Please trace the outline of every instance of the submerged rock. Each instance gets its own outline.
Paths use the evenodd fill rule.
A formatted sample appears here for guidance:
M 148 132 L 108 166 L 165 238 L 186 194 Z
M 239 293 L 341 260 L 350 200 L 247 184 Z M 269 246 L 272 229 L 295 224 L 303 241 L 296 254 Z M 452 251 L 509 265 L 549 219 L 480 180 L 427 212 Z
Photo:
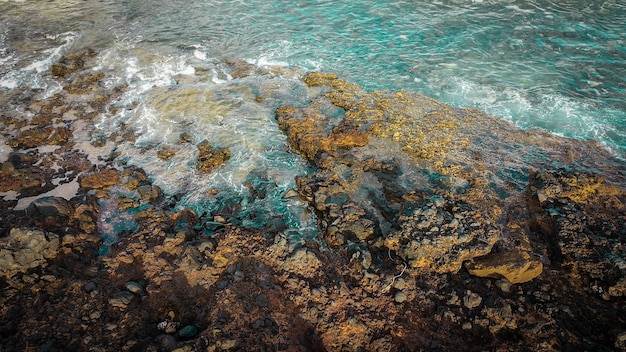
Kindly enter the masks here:
M 226 148 L 213 148 L 210 142 L 205 140 L 197 145 L 198 151 L 199 153 L 197 159 L 196 167 L 200 172 L 205 173 L 209 173 L 211 172 L 220 165 L 229 160 L 231 156 L 230 150 Z
M 50 69 L 51 74 L 54 76 L 66 78 L 71 74 L 81 70 L 84 68 L 85 62 L 88 58 L 92 58 L 96 56 L 96 53 L 92 50 L 87 50 L 70 54 L 60 59 L 59 62 L 53 64 Z
M 180 339 L 185 340 L 190 339 L 194 337 L 198 334 L 198 330 L 195 326 L 191 325 L 187 325 L 182 328 L 178 331 L 178 335 Z

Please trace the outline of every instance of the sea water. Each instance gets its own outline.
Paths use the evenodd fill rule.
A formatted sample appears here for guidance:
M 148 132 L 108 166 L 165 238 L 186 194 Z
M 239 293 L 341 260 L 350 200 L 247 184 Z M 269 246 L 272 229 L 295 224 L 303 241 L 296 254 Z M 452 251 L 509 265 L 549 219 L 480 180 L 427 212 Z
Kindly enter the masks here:
M 122 122 L 138 133 L 136 143 L 119 145 L 119 159 L 145 169 L 152 181 L 170 195 L 178 195 L 180 206 L 192 206 L 199 212 L 217 213 L 227 208 L 238 214 L 232 217 L 241 226 L 263 226 L 278 217 L 289 227 L 314 230 L 314 222 L 300 201 L 283 197 L 294 186 L 294 177 L 309 172 L 307 163 L 291 152 L 274 119 L 274 108 L 288 102 L 293 105 L 305 104 L 307 97 L 297 75 L 310 70 L 335 73 L 368 89 L 413 90 L 457 106 L 476 107 L 526 128 L 537 128 L 568 137 L 597 140 L 621 158 L 626 153 L 626 2 L 615 0 L 532 0 L 348 1 L 125 1 L 4 1 L 0 1 L 0 97 L 21 89 L 38 89 L 41 99 L 60 91 L 60 86 L 46 71 L 64 54 L 90 47 L 98 52 L 97 69 L 106 72 L 110 87 L 125 83 L 130 87 L 118 104 L 124 108 L 114 117 L 101 118 L 96 124 L 102 135 L 111 134 Z M 178 148 L 176 155 L 164 163 L 145 147 L 175 144 L 181 133 L 191 133 L 195 143 L 207 138 L 214 146 L 232 149 L 232 159 L 211 175 L 200 175 L 193 166 L 197 151 L 191 146 Z M 227 58 L 241 59 L 255 65 L 288 67 L 282 75 L 233 79 L 222 67 Z M 230 189 L 219 196 L 208 196 L 210 189 Z M 262 102 L 254 100 L 261 89 L 270 98 Z M 0 158 L 5 159 L 10 151 L 0 146 Z

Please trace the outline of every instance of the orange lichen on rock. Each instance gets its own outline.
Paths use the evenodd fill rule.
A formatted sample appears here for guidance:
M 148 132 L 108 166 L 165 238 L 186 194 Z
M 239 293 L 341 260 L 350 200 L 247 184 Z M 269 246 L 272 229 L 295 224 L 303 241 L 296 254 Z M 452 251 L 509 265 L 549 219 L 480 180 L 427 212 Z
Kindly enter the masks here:
M 619 197 L 625 197 L 626 193 L 624 190 L 612 185 L 607 184 L 603 178 L 598 176 L 577 175 L 577 177 L 570 177 L 564 180 L 570 189 L 563 192 L 562 196 L 566 197 L 577 203 L 586 204 L 596 202 L 601 198 L 618 196 Z M 620 209 L 625 206 L 619 201 L 618 206 Z
M 350 124 L 343 121 L 332 129 L 328 134 L 325 131 L 329 123 L 329 118 L 323 114 L 315 107 L 310 107 L 302 110 L 291 108 L 279 108 L 276 113 L 276 117 L 280 127 L 285 132 L 292 147 L 297 150 L 308 160 L 315 163 L 320 157 L 319 153 L 325 153 L 331 156 L 335 156 L 340 149 L 350 149 L 356 147 L 361 147 L 368 144 L 368 138 L 367 134 Z
M 230 150 L 226 148 L 213 148 L 210 142 L 205 140 L 200 143 L 197 146 L 199 153 L 197 159 L 196 167 L 200 172 L 205 173 L 209 173 L 215 170 L 219 166 L 229 160 L 231 156 Z
M 493 253 L 481 257 L 473 258 L 473 260 L 465 264 L 465 266 L 470 274 L 481 277 L 499 278 L 503 277 L 513 284 L 522 283 L 530 281 L 540 275 L 543 270 L 543 266 L 542 262 L 531 257 L 530 253 L 520 250 L 514 250 L 509 252 Z
M 100 189 L 109 187 L 118 184 L 120 177 L 120 172 L 115 169 L 110 168 L 98 172 L 86 175 L 79 177 L 79 183 L 82 188 L 96 189 Z

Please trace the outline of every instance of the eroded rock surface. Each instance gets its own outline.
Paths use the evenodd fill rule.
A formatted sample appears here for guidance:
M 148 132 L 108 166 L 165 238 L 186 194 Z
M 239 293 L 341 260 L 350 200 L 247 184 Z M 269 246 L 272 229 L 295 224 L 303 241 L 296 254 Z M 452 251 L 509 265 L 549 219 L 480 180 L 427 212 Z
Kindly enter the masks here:
M 613 296 L 624 296 L 626 291 L 626 248 L 624 244 L 626 240 L 626 191 L 618 186 L 610 184 L 601 176 L 559 170 L 536 174 L 531 178 L 530 201 L 533 211 L 534 226 L 549 244 L 549 252 L 551 260 L 561 265 L 573 281 L 606 298 Z
M 112 135 L 86 138 L 91 119 L 119 110 L 113 99 L 123 88 L 103 89 L 104 74 L 89 69 L 93 51 L 66 56 L 50 70 L 64 87 L 63 93 L 44 99 L 9 100 L 0 122 L 13 150 L 0 169 L 0 192 L 7 192 L 0 208 L 0 350 L 183 351 L 249 350 L 324 351 L 595 350 L 621 349 L 626 345 L 624 189 L 624 164 L 593 143 L 565 139 L 534 131 L 525 131 L 476 110 L 458 109 L 411 92 L 372 92 L 328 74 L 309 74 L 303 78 L 311 98 L 307 106 L 281 106 L 275 114 L 293 149 L 311 163 L 313 171 L 297 178 L 297 191 L 286 192 L 285 197 L 303 197 L 318 215 L 321 240 L 299 238 L 283 223 L 264 229 L 244 229 L 232 224 L 228 213 L 202 213 L 183 207 L 153 184 L 144 170 L 115 160 L 115 146 L 134 142 L 134 132 L 123 127 Z M 228 160 L 229 152 L 200 141 L 196 171 L 210 173 Z M 240 60 L 226 60 L 232 78 L 256 75 L 282 75 L 280 69 L 261 69 Z M 165 163 L 178 156 L 177 151 L 194 138 L 182 134 L 178 143 L 148 146 Z M 67 198 L 43 195 L 69 182 L 78 183 L 76 193 Z M 34 196 L 28 211 L 12 211 L 19 199 Z M 271 182 L 270 175 L 263 175 L 261 185 L 243 184 L 263 198 L 263 182 Z M 271 87 L 260 87 L 257 100 L 271 99 Z M 67 137 L 52 138 L 53 130 L 62 125 L 69 131 Z M 16 106 L 27 107 L 28 114 L 17 114 Z
M 10 232 L 8 237 L 0 238 L 0 273 L 5 277 L 10 278 L 18 272 L 25 272 L 29 269 L 47 265 L 47 259 L 56 258 L 59 247 L 59 236 L 53 233 L 49 233 L 36 229 L 32 229 L 13 228 Z
M 307 106 L 279 108 L 276 115 L 278 123 L 288 136 L 291 146 L 320 168 L 313 174 L 298 179 L 299 193 L 316 209 L 327 244 L 338 246 L 354 243 L 381 258 L 390 250 L 414 268 L 427 269 L 441 273 L 458 271 L 464 262 L 489 254 L 496 247 L 501 254 L 497 272 L 518 282 L 532 279 L 541 273 L 543 266 L 530 239 L 536 235 L 525 219 L 531 216 L 528 207 L 519 210 L 516 204 L 523 202 L 529 179 L 534 172 L 559 168 L 565 165 L 577 170 L 586 170 L 593 166 L 603 168 L 614 185 L 624 180 L 619 171 L 622 163 L 593 143 L 564 139 L 538 131 L 522 131 L 506 122 L 473 109 L 459 109 L 415 93 L 379 91 L 368 93 L 360 87 L 329 74 L 311 73 L 302 79 L 316 95 Z M 507 257 L 511 258 L 509 272 L 503 269 Z M 510 209 L 521 212 L 517 218 L 511 217 Z M 487 263 L 488 258 L 476 262 Z

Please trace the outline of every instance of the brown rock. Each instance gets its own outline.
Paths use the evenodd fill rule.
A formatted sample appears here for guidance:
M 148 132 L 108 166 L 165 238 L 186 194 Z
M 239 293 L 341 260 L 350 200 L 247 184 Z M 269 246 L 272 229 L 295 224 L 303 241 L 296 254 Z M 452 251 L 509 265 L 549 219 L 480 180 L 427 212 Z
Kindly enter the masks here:
M 73 73 L 83 69 L 86 59 L 94 57 L 97 55 L 93 50 L 89 49 L 84 51 L 73 53 L 63 57 L 59 62 L 52 65 L 50 71 L 53 76 L 62 77 L 66 77 Z
M 163 145 L 158 148 L 157 153 L 158 158 L 165 160 L 166 160 L 172 157 L 176 152 L 176 150 L 171 146 L 167 145 Z
M 106 169 L 92 174 L 86 175 L 82 175 L 79 179 L 79 183 L 82 188 L 99 189 L 106 188 L 118 184 L 120 177 L 120 172 L 114 169 Z
M 203 173 L 209 173 L 211 172 L 220 165 L 229 160 L 231 156 L 230 150 L 226 148 L 213 148 L 210 142 L 205 140 L 198 144 L 197 146 L 199 153 L 197 160 L 196 166 L 198 170 Z
M 486 277 L 499 278 L 503 277 L 512 283 L 522 283 L 527 282 L 535 278 L 541 274 L 543 269 L 543 265 L 539 260 L 533 259 L 529 253 L 521 250 L 514 250 L 509 252 L 489 254 L 485 256 L 475 258 L 471 261 L 466 263 L 466 267 L 470 274 L 481 277 Z

